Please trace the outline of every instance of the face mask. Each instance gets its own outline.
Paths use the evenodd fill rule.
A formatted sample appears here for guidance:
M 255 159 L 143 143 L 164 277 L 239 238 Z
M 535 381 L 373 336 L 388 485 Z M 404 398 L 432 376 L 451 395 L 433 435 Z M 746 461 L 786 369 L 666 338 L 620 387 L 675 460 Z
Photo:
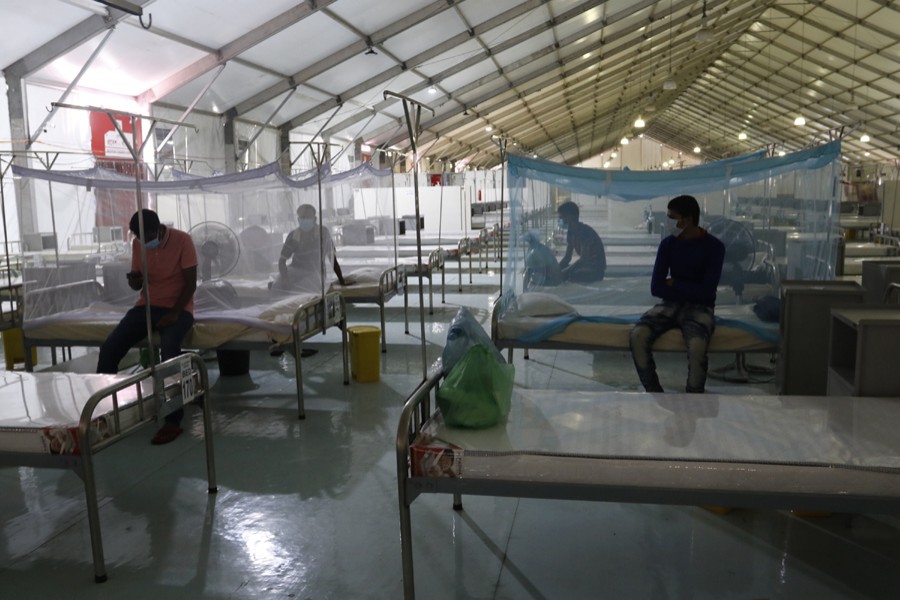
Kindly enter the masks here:
M 315 219 L 304 218 L 299 219 L 299 227 L 301 231 L 307 232 L 311 231 L 314 227 L 315 223 Z
M 154 249 L 160 246 L 161 241 L 157 238 L 158 239 L 151 240 L 147 242 L 144 244 L 145 248 L 149 250 Z
M 677 227 L 678 219 L 673 219 L 673 218 L 667 217 L 667 229 L 672 236 L 679 237 L 684 230 L 684 228 Z
M 567 229 L 567 225 L 564 219 L 558 219 L 558 227 L 561 229 Z

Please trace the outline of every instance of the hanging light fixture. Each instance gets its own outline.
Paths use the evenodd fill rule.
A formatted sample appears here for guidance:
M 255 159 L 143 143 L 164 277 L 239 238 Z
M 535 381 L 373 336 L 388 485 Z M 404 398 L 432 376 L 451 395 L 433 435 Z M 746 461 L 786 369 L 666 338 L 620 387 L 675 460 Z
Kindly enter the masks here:
M 800 77 L 800 86 L 798 89 L 798 94 L 802 94 L 803 83 L 804 79 L 805 40 L 805 21 L 801 19 L 801 44 Z M 802 114 L 798 114 L 794 120 L 793 124 L 796 126 L 801 127 L 806 125 L 806 121 Z
M 702 11 L 702 15 L 700 28 L 694 36 L 694 40 L 701 43 L 710 42 L 713 38 L 713 33 L 708 29 L 707 16 L 707 7 L 706 0 L 703 0 Z
M 871 139 L 869 135 L 864 131 L 861 135 L 860 138 L 860 142 L 865 143 L 867 143 L 871 141 Z
M 746 132 L 742 130 L 738 135 L 738 139 L 742 141 L 747 139 L 747 137 L 748 137 Z
M 645 127 L 646 126 L 645 122 L 640 115 L 638 117 L 634 122 L 634 127 L 640 129 Z
M 623 145 L 628 145 L 630 142 L 629 138 L 626 136 L 622 136 L 624 137 L 620 140 L 620 144 Z
M 672 76 L 672 62 L 673 40 L 673 31 L 674 27 L 673 20 L 673 0 L 670 0 L 669 40 L 668 57 L 669 65 L 667 77 L 662 86 L 663 90 L 670 91 L 677 89 L 677 84 Z
M 700 154 L 701 152 L 702 151 L 700 146 L 698 145 L 697 145 L 693 148 L 693 152 L 696 154 Z

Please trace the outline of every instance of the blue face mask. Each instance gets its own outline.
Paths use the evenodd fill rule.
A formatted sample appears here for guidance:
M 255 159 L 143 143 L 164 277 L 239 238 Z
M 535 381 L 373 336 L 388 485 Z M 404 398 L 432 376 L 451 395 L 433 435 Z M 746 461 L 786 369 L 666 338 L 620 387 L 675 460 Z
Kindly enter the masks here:
M 157 237 L 157 239 L 151 240 L 147 242 L 144 244 L 145 248 L 149 250 L 154 249 L 160 246 L 161 242 Z
M 307 232 L 311 231 L 314 227 L 315 223 L 315 219 L 301 218 L 299 221 L 299 227 L 301 231 Z
M 565 220 L 559 217 L 558 221 L 558 225 L 559 229 L 567 229 L 567 224 Z

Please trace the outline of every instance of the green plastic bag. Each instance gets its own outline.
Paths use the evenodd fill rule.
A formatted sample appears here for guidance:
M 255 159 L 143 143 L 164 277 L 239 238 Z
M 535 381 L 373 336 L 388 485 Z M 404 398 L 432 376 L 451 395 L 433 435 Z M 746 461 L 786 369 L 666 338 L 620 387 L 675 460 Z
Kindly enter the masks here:
M 512 365 L 498 361 L 494 353 L 483 344 L 476 344 L 469 349 L 450 371 L 438 392 L 437 401 L 446 426 L 479 429 L 493 426 L 504 421 L 509 414 L 515 370 Z

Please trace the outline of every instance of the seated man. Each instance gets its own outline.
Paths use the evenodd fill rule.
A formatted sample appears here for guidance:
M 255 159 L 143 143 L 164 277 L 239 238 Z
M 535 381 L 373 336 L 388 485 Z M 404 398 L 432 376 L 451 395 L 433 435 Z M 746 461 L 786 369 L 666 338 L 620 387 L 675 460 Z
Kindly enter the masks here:
M 181 354 L 181 343 L 193 324 L 193 297 L 197 284 L 197 254 L 190 234 L 161 225 L 156 212 L 143 208 L 144 240 L 140 237 L 138 212 L 131 217 L 129 228 L 135 237 L 132 242 L 132 269 L 126 276 L 132 290 L 142 290 L 145 278 L 150 300 L 150 320 L 154 331 L 159 334 L 161 358 L 164 362 Z M 97 373 L 114 374 L 118 372 L 120 363 L 131 347 L 147 337 L 145 295 L 141 293 L 134 307 L 130 309 L 101 346 L 97 368 Z M 165 423 L 151 440 L 153 444 L 163 444 L 173 441 L 182 431 L 180 425 L 184 411 L 179 410 L 165 416 Z M 140 245 L 142 241 L 146 250 L 147 260 L 146 271 L 142 270 Z
M 574 202 L 568 201 L 560 205 L 557 210 L 561 225 L 567 229 L 567 245 L 565 254 L 559 265 L 562 270 L 563 280 L 581 283 L 587 283 L 601 281 L 604 277 L 607 265 L 604 245 L 596 231 L 586 224 L 579 221 L 579 208 Z M 576 262 L 570 264 L 574 251 L 579 257 Z
M 670 329 L 681 328 L 688 354 L 688 376 L 685 391 L 689 393 L 704 393 L 708 363 L 708 346 L 715 327 L 714 314 L 716 291 L 722 271 L 725 251 L 724 244 L 699 226 L 700 209 L 695 197 L 683 195 L 670 200 L 667 215 L 669 235 L 660 242 L 652 274 L 651 294 L 663 300 L 645 313 L 630 332 L 630 343 L 633 360 L 642 385 L 647 392 L 663 392 L 657 374 L 652 354 L 652 347 L 657 338 Z
M 323 293 L 323 265 L 330 263 L 334 273 L 341 285 L 344 285 L 343 275 L 337 259 L 331 234 L 327 228 L 316 223 L 316 210 L 312 205 L 304 204 L 299 207 L 297 211 L 299 226 L 288 234 L 281 251 L 278 263 L 279 277 L 272 288 L 281 291 L 302 291 L 310 293 Z M 327 292 L 329 285 L 327 273 L 324 288 Z M 324 261 L 319 260 L 324 251 Z M 291 261 L 289 266 L 287 260 Z
M 540 241 L 534 232 L 526 232 L 522 237 L 529 247 L 525 257 L 524 286 L 526 290 L 541 286 L 558 286 L 562 281 L 562 274 L 558 262 L 550 249 Z

